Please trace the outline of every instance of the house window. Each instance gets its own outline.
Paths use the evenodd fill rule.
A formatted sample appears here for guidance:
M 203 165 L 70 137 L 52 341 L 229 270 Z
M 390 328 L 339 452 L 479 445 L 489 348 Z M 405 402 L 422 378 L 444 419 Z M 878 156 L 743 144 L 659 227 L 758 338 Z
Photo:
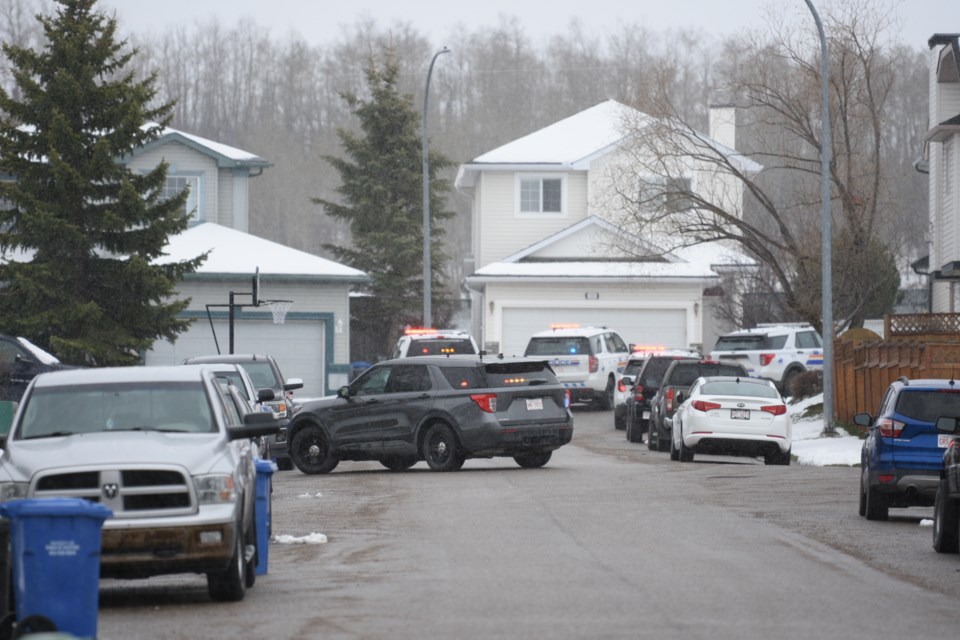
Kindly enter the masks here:
M 200 176 L 167 175 L 166 183 L 161 193 L 161 199 L 168 199 L 176 196 L 181 193 L 184 189 L 189 189 L 189 193 L 183 209 L 183 214 L 193 222 L 203 220 L 199 206 L 200 182 Z
M 691 189 L 691 179 L 683 177 L 648 176 L 642 176 L 638 190 L 638 203 L 640 210 L 648 212 L 655 212 L 676 213 L 689 208 L 687 194 Z
M 563 177 L 524 176 L 519 178 L 519 213 L 536 213 L 563 214 L 564 182 Z

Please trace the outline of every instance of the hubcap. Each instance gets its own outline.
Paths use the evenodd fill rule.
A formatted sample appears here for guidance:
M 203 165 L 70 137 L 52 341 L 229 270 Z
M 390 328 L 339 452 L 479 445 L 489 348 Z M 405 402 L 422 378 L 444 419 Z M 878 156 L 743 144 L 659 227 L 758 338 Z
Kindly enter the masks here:
M 316 444 L 311 444 L 308 448 L 308 456 L 313 459 L 319 458 L 321 451 L 320 446 Z

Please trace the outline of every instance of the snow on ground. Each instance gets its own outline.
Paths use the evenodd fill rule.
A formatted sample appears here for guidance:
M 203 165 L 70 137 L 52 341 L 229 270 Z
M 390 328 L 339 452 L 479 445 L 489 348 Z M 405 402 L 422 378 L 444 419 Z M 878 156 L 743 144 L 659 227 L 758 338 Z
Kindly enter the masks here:
M 824 422 L 821 415 L 811 418 L 802 418 L 803 412 L 812 405 L 823 404 L 822 394 L 801 401 L 795 404 L 788 404 L 789 411 L 793 424 L 793 433 L 792 452 L 799 464 L 817 466 L 840 465 L 857 466 L 860 462 L 860 454 L 863 441 L 858 437 L 848 434 L 843 428 L 835 427 L 836 437 L 822 437 Z

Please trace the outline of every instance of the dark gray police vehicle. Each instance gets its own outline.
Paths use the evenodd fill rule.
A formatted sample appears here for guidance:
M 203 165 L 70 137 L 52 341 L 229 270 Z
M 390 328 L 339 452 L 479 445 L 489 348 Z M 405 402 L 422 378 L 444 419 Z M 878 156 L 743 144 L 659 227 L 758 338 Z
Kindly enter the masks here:
M 402 471 L 423 460 L 435 471 L 458 471 L 468 458 L 512 457 L 523 468 L 541 467 L 549 461 L 553 451 L 571 441 L 573 429 L 569 392 L 562 386 L 548 362 L 531 359 L 457 355 L 401 358 L 380 362 L 364 372 L 349 385 L 340 388 L 336 396 L 305 402 L 288 427 L 290 457 L 298 469 L 308 474 L 330 473 L 341 460 L 377 460 L 390 470 Z

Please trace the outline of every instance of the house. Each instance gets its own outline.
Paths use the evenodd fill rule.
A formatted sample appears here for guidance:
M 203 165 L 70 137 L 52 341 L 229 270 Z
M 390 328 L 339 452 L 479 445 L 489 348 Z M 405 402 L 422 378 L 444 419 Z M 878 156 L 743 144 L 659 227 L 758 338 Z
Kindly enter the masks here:
M 192 300 L 181 316 L 193 319 L 192 326 L 173 343 L 162 339 L 143 355 L 145 365 L 177 364 L 187 357 L 229 352 L 232 324 L 234 353 L 269 353 L 276 358 L 285 376 L 303 378 L 305 387 L 296 393 L 305 397 L 327 395 L 346 382 L 349 375 L 349 289 L 368 280 L 364 272 L 248 234 L 250 182 L 272 165 L 254 154 L 167 127 L 160 136 L 124 160 L 131 169 L 148 171 L 164 160 L 169 164 L 166 188 L 171 195 L 190 187 L 190 195 L 183 214 L 191 217 L 191 225 L 184 233 L 171 237 L 161 260 L 183 260 L 211 251 L 207 259 L 195 273 L 186 276 L 179 289 L 179 297 Z M 271 302 L 252 307 L 253 280 L 259 274 L 258 299 L 292 301 L 282 323 L 275 325 Z
M 929 112 L 930 128 L 926 136 L 928 165 L 930 240 L 930 255 L 925 265 L 931 278 L 931 311 L 937 313 L 960 311 L 960 296 L 958 290 L 960 279 L 960 43 L 960 34 L 938 34 L 930 37 Z
M 623 206 L 612 178 L 628 168 L 637 182 L 653 183 L 659 178 L 643 175 L 633 162 L 628 121 L 641 122 L 649 117 L 611 99 L 482 155 L 460 167 L 455 187 L 473 199 L 473 273 L 464 280 L 472 295 L 473 327 L 486 351 L 521 355 L 530 335 L 555 323 L 575 322 L 615 328 L 628 343 L 700 348 L 712 346 L 715 336 L 727 329 L 713 314 L 712 299 L 703 292 L 720 284 L 725 275 L 756 263 L 731 247 L 712 244 L 674 250 L 654 231 L 641 237 L 622 226 Z M 701 136 L 706 144 L 740 163 L 745 172 L 759 171 L 760 166 L 735 153 L 735 113 L 732 107 L 719 107 L 711 111 L 711 137 Z M 741 211 L 743 194 L 739 182 L 690 160 L 683 176 L 697 189 L 720 195 Z

